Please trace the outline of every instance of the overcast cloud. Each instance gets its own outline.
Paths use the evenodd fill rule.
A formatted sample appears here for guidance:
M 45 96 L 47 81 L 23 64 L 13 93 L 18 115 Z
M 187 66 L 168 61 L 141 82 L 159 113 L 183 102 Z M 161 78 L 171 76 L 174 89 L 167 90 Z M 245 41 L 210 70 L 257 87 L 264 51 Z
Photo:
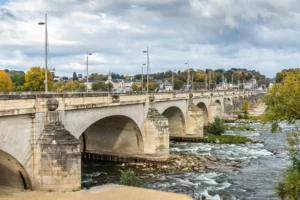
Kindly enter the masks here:
M 244 68 L 257 70 L 269 77 L 275 76 L 276 72 L 284 68 L 296 68 L 300 60 L 299 50 L 300 44 L 300 5 L 299 0 L 180 0 L 66 0 L 0 0 L 0 69 L 28 70 L 32 66 L 44 66 L 44 26 L 38 26 L 36 22 L 44 20 L 44 14 L 48 13 L 48 29 L 50 48 L 50 66 L 56 67 L 56 74 L 71 76 L 73 71 L 84 74 L 86 54 L 87 49 L 94 54 L 89 57 L 89 65 L 90 73 L 94 72 L 106 74 L 110 71 L 123 74 L 131 74 L 140 73 L 142 64 L 147 60 L 142 52 L 148 45 L 150 49 L 150 73 L 172 69 L 182 70 L 185 68 L 184 63 L 189 60 L 191 67 L 203 69 L 210 68 Z

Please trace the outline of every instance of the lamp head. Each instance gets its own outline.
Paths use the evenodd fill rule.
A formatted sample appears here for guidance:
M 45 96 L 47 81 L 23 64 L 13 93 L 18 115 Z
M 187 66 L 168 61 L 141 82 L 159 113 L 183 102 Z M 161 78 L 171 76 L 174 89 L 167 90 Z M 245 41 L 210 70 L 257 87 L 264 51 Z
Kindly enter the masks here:
M 38 25 L 45 25 L 45 22 L 38 22 Z

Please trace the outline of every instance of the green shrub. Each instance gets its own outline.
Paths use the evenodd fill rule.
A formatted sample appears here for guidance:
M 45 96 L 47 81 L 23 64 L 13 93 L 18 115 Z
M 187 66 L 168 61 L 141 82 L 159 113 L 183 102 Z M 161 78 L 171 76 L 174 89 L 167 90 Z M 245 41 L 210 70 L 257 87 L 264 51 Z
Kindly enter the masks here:
M 246 113 L 244 116 L 244 119 L 249 119 L 249 117 Z
M 256 129 L 249 126 L 237 126 L 225 125 L 225 129 L 228 130 L 241 130 L 244 131 L 242 130 L 249 131 L 255 131 Z
M 244 136 L 232 135 L 215 135 L 209 134 L 208 137 L 208 142 L 212 143 L 229 144 L 245 144 L 249 142 L 253 142 L 253 140 Z
M 223 121 L 220 117 L 216 117 L 215 116 L 214 121 L 213 123 L 209 123 L 208 127 L 207 128 L 207 132 L 210 134 L 216 135 L 220 135 L 225 132 L 225 125 Z
M 247 114 L 249 111 L 249 105 L 248 100 L 244 100 L 243 102 L 242 109 L 245 114 Z
M 243 119 L 243 115 L 239 113 L 238 115 L 238 119 Z
M 261 116 L 248 116 L 249 119 L 259 121 L 257 120 L 261 120 Z
M 276 187 L 275 191 L 279 197 L 283 200 L 285 199 L 292 200 L 300 200 L 300 172 L 296 170 L 292 167 L 289 167 L 285 173 L 283 182 L 282 182 Z
M 142 181 L 140 177 L 133 171 L 132 170 L 128 170 L 126 171 L 121 171 L 120 182 L 121 185 L 133 186 L 138 187 L 142 185 Z

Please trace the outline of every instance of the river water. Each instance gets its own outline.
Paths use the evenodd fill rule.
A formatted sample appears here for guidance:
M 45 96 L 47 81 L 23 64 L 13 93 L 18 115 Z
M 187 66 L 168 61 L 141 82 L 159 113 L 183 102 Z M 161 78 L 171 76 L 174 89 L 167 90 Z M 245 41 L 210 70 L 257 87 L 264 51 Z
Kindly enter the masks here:
M 285 124 L 280 124 L 283 129 L 283 133 L 271 134 L 267 125 L 264 127 L 258 123 L 256 124 L 242 124 L 255 127 L 258 131 L 227 131 L 226 134 L 243 135 L 264 142 L 263 143 L 239 145 L 229 144 L 188 143 L 182 142 L 172 142 L 170 145 L 171 153 L 176 153 L 190 155 L 210 155 L 218 157 L 222 159 L 239 160 L 243 161 L 245 167 L 237 171 L 230 171 L 199 173 L 182 172 L 176 173 L 156 174 L 154 178 L 144 178 L 144 187 L 149 188 L 166 191 L 185 193 L 199 200 L 202 195 L 211 200 L 229 199 L 266 200 L 278 199 L 274 192 L 274 187 L 282 180 L 282 176 L 286 166 L 290 164 L 287 158 L 286 145 L 286 132 L 293 128 Z M 106 183 L 114 183 L 118 182 L 120 175 L 120 170 L 125 170 L 122 166 L 107 162 L 83 161 L 82 173 L 82 187 L 89 187 Z M 146 174 L 140 173 L 141 176 L 147 175 L 151 177 L 151 174 Z

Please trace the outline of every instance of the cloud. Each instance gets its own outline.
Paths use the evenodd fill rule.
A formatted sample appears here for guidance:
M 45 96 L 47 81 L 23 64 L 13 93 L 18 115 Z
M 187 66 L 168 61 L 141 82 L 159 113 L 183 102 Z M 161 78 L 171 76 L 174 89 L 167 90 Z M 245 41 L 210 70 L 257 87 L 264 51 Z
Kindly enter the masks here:
M 183 63 L 189 60 L 193 68 L 223 68 L 227 69 L 234 67 L 258 70 L 270 77 L 274 76 L 276 72 L 284 68 L 297 67 L 300 58 L 298 50 L 300 46 L 299 37 L 300 29 L 297 25 L 300 19 L 300 5 L 297 0 L 262 0 L 245 1 L 239 0 L 170 0 L 158 1 L 136 0 L 115 0 L 105 1 L 89 0 L 85 1 L 77 0 L 35 0 L 9 0 L 0 5 L 0 69 L 7 69 L 26 70 L 35 65 L 44 66 L 44 26 L 38 26 L 36 22 L 44 20 L 44 14 L 48 13 L 48 26 L 50 49 L 51 66 L 56 68 L 56 74 L 72 76 L 73 71 L 84 74 L 86 59 L 86 50 L 94 53 L 89 59 L 90 72 L 107 73 L 111 71 L 124 74 L 132 74 L 139 73 L 142 65 L 146 60 L 145 55 L 141 52 L 150 46 L 150 72 L 154 72 L 172 69 L 182 70 L 186 67 Z

